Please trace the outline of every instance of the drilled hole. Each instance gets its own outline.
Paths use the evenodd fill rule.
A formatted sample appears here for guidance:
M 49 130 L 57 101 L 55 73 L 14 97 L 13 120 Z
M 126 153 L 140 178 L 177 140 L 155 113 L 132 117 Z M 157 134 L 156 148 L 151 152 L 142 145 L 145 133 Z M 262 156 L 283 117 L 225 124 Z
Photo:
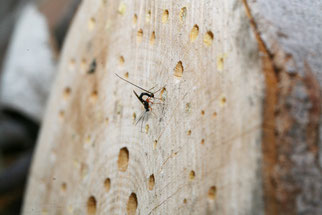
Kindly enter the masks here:
M 160 93 L 160 98 L 162 101 L 166 101 L 165 100 L 167 96 L 167 91 L 165 87 L 163 87 Z
M 125 78 L 128 78 L 129 77 L 129 73 L 127 71 L 124 75 Z
M 225 96 L 222 96 L 220 100 L 220 103 L 222 106 L 226 104 L 227 101 Z
M 146 15 L 146 22 L 149 23 L 151 18 L 151 11 L 149 10 Z
M 199 32 L 199 28 L 198 25 L 194 25 L 192 29 L 191 28 L 190 37 L 190 41 L 193 42 L 195 41 L 198 36 Z
M 191 130 L 188 130 L 187 135 L 190 136 L 192 132 Z
M 154 187 L 155 183 L 155 179 L 153 174 L 149 177 L 149 181 L 148 186 L 149 190 L 152 190 Z
M 119 59 L 119 64 L 120 66 L 124 65 L 125 61 L 124 57 L 122 56 L 120 56 Z
M 208 192 L 208 197 L 210 200 L 214 200 L 216 196 L 216 188 L 217 187 L 214 186 L 210 187 L 210 188 Z
M 179 61 L 174 69 L 174 76 L 178 77 L 182 77 L 184 69 L 181 61 Z
M 210 31 L 209 31 L 205 34 L 203 42 L 204 42 L 204 43 L 207 47 L 211 46 L 212 42 L 214 38 L 214 36 L 212 32 Z
M 203 144 L 204 146 L 205 141 L 203 138 L 201 141 L 202 146 Z
M 143 36 L 143 30 L 141 29 L 139 29 L 137 33 L 137 40 L 139 43 L 142 42 Z
M 126 11 L 126 6 L 124 2 L 120 2 L 118 9 L 118 12 L 120 15 L 124 15 Z
M 111 185 L 111 181 L 110 178 L 106 178 L 104 182 L 104 186 L 107 193 L 108 191 L 109 193 Z
M 184 22 L 185 19 L 187 14 L 187 9 L 188 8 L 185 7 L 181 8 L 179 16 L 180 17 L 180 21 Z
M 131 193 L 131 194 L 128 200 L 127 205 L 127 211 L 128 215 L 134 215 L 136 214 L 136 210 L 138 206 L 138 204 L 137 197 L 135 193 Z
M 153 45 L 155 42 L 155 37 L 156 39 L 155 32 L 153 31 L 150 38 L 150 45 Z
M 67 184 L 65 182 L 61 184 L 61 188 L 62 192 L 66 192 L 67 188 Z
M 224 63 L 226 55 L 222 54 L 222 55 L 217 56 L 217 69 L 218 71 L 222 71 L 224 68 Z
M 201 115 L 205 115 L 205 111 L 203 109 L 201 112 Z
M 153 148 L 156 149 L 158 142 L 157 140 L 154 140 Z
M 90 98 L 91 103 L 92 102 L 96 102 L 98 98 L 98 92 L 95 90 L 91 93 Z
M 119 153 L 118 160 L 118 167 L 119 171 L 125 172 L 126 171 L 128 167 L 129 157 L 129 152 L 127 148 L 125 147 L 121 149 Z
M 93 215 L 96 214 L 96 210 L 97 204 L 96 200 L 94 196 L 92 196 L 88 199 L 87 204 L 87 212 L 89 215 Z
M 169 11 L 168 10 L 164 10 L 162 16 L 162 23 L 166 23 L 168 20 L 169 15 Z
M 81 61 L 81 69 L 84 71 L 86 69 L 87 61 L 84 57 Z
M 64 91 L 63 95 L 64 99 L 68 99 L 70 95 L 71 91 L 71 88 L 67 87 L 64 89 Z
M 91 17 L 88 22 L 88 28 L 89 30 L 93 30 L 95 28 L 96 22 L 95 18 L 93 17 Z
M 87 72 L 88 74 L 92 74 L 95 73 L 97 65 L 96 60 L 97 59 L 93 59 L 91 63 Z
M 192 169 L 189 174 L 189 179 L 192 180 L 195 178 L 195 173 Z
M 185 107 L 185 111 L 188 112 L 190 112 L 191 108 L 191 104 L 190 103 L 186 103 Z
M 70 59 L 69 63 L 69 67 L 70 69 L 74 69 L 75 67 L 75 59 L 73 58 L 71 59 Z
M 63 110 L 60 110 L 59 113 L 59 117 L 60 119 L 64 119 L 65 113 Z
M 187 200 L 186 197 L 183 201 L 184 204 L 187 204 Z
M 137 14 L 134 14 L 133 17 L 133 25 L 136 25 L 137 23 L 138 18 Z

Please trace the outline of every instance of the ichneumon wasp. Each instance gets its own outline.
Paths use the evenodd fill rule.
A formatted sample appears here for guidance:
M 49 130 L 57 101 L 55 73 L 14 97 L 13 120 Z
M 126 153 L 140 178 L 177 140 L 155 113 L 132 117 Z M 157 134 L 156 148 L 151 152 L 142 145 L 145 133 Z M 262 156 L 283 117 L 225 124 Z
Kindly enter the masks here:
M 151 91 L 154 87 L 149 90 L 147 90 L 125 79 L 121 77 L 117 74 L 115 73 L 116 76 L 122 80 L 134 86 L 143 91 L 140 95 L 137 94 L 135 90 L 133 90 L 133 92 L 138 99 L 142 104 L 145 110 L 144 111 L 139 118 L 136 123 L 136 124 L 141 120 L 142 120 L 141 129 L 142 131 L 142 125 L 145 117 L 148 112 L 152 111 L 152 108 L 150 104 L 155 104 L 153 100 L 156 99 L 160 99 L 154 97 L 155 93 L 159 92 L 162 88 L 154 92 L 151 92 Z

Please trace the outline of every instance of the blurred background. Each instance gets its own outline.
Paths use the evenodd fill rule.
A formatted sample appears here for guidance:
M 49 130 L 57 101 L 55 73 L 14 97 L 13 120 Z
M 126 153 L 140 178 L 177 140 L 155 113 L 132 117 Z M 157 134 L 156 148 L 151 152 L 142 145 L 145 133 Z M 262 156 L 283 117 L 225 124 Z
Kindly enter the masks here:
M 0 0 L 0 214 L 19 214 L 21 209 L 26 181 L 38 132 L 42 118 L 52 82 L 54 81 L 57 63 L 64 39 L 74 15 L 80 3 L 80 0 Z

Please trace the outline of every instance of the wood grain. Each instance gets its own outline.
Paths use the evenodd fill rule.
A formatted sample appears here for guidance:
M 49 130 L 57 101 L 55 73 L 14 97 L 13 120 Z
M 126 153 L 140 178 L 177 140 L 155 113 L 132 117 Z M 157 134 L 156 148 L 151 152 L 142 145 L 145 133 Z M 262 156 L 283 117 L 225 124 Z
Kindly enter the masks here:
M 47 214 L 235 214 L 250 214 L 263 211 L 261 181 L 261 162 L 262 110 L 264 94 L 264 79 L 258 45 L 241 1 L 120 1 L 84 0 L 72 25 L 62 53 L 57 79 L 51 95 L 34 160 L 24 206 L 24 214 L 42 213 Z M 115 73 L 147 89 L 166 88 L 155 96 L 164 100 L 152 106 L 153 111 L 142 126 L 134 124 L 144 109 L 132 92 L 138 89 L 116 77 Z M 94 60 L 97 67 L 92 67 Z

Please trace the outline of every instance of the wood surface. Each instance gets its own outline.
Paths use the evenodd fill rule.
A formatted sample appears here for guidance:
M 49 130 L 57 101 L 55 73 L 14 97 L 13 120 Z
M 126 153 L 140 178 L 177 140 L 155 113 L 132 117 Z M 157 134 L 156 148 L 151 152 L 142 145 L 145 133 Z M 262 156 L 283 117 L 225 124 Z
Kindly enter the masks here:
M 281 156 L 288 161 L 292 154 L 280 148 L 282 141 L 296 145 L 295 135 L 286 132 L 295 121 L 284 119 L 290 112 L 283 108 L 290 91 L 288 82 L 283 82 L 286 71 L 278 68 L 285 68 L 285 58 L 290 58 L 286 48 L 275 41 L 272 46 L 261 36 L 270 33 L 269 29 L 260 29 L 268 24 L 262 21 L 269 15 L 262 0 L 249 4 L 246 0 L 216 1 L 132 1 L 84 0 L 75 18 L 62 52 L 58 74 L 49 102 L 30 175 L 23 213 L 28 214 L 230 214 L 257 214 L 296 213 L 299 207 L 294 200 L 301 192 L 295 194 L 283 188 L 292 181 L 290 166 L 281 173 L 275 170 L 281 166 Z M 155 95 L 157 99 L 146 121 L 135 124 L 144 108 L 132 92 L 140 90 L 118 78 L 115 73 L 144 88 L 163 89 Z M 316 117 L 320 117 L 319 102 L 309 120 L 313 137 L 319 126 Z M 316 104 L 319 99 L 318 83 L 311 97 Z M 315 68 L 306 79 L 316 81 L 315 75 L 320 73 Z M 307 138 L 317 155 L 316 139 Z M 280 187 L 287 200 L 279 201 Z M 313 206 L 313 212 L 317 212 L 321 206 Z M 262 17 L 259 25 L 255 17 Z M 290 104 L 291 108 L 297 105 L 296 101 Z M 321 171 L 316 177 L 321 177 Z M 308 67 L 313 63 L 307 62 Z

